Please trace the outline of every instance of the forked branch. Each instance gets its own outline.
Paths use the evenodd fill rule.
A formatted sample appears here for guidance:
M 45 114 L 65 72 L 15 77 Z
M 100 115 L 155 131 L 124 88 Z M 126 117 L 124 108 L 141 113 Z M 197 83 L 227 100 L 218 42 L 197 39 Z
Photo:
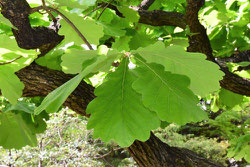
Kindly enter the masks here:
M 93 48 L 86 38 L 84 36 L 80 31 L 74 24 L 73 21 L 72 23 L 70 19 L 69 19 L 62 13 L 56 9 L 50 7 L 44 6 L 40 6 L 38 7 L 32 8 L 30 12 L 31 13 L 38 12 L 36 11 L 42 10 L 51 11 L 56 13 L 62 17 L 74 30 L 85 43 L 91 51 L 92 49 L 93 51 Z

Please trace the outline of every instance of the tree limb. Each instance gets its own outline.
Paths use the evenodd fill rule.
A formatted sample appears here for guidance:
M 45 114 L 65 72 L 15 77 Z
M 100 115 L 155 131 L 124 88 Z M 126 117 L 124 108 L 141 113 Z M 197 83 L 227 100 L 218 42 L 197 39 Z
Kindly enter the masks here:
M 185 29 L 186 25 L 186 23 L 184 15 L 180 13 L 176 12 L 167 12 L 159 10 L 149 11 L 143 10 L 139 10 L 138 12 L 140 16 L 139 23 L 141 23 L 154 26 L 176 26 Z
M 235 63 L 246 62 L 250 62 L 250 50 L 246 50 L 246 51 L 241 52 L 237 54 L 233 54 L 233 55 L 229 57 L 225 57 L 221 58 L 220 57 L 216 58 L 216 61 L 220 63 L 220 64 L 227 63 Z
M 86 38 L 84 36 L 80 31 L 74 24 L 75 23 L 70 22 L 72 21 L 70 20 L 62 13 L 56 9 L 50 7 L 44 6 L 41 6 L 33 8 L 30 10 L 30 13 L 33 13 L 43 9 L 47 11 L 52 11 L 56 13 L 62 17 L 73 29 L 85 43 L 91 51 L 92 49 L 93 51 L 93 48 Z
M 156 1 L 154 0 L 143 0 L 139 6 L 138 6 L 140 10 L 146 10 Z
M 31 8 L 30 7 L 26 0 L 0 0 L 1 8 L 1 12 L 5 18 L 6 18 L 19 30 L 12 29 L 13 32 L 19 47 L 25 49 L 35 49 L 40 48 L 43 52 L 44 48 L 52 48 L 62 41 L 64 37 L 57 34 L 53 28 L 49 27 L 31 27 L 30 21 L 29 20 L 29 16 Z

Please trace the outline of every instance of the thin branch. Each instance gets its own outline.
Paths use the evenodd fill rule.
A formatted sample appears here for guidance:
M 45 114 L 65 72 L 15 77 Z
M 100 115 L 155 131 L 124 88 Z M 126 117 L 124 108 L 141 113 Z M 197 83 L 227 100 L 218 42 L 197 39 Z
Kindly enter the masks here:
M 100 5 L 85 15 L 83 18 L 85 18 L 91 14 L 92 13 L 105 6 L 105 3 L 104 3 Z
M 225 57 L 221 58 L 221 57 L 216 58 L 217 61 L 223 63 L 229 63 L 229 62 L 233 63 L 248 62 L 250 61 L 250 50 L 245 50 L 247 51 L 244 51 L 234 54 L 229 57 Z
M 32 8 L 30 12 L 31 13 L 38 12 L 36 11 L 43 10 L 47 10 L 52 11 L 56 13 L 62 17 L 74 30 L 79 36 L 83 40 L 90 50 L 94 50 L 90 43 L 87 40 L 84 36 L 74 24 L 62 13 L 56 9 L 50 7 L 44 6 L 40 6 L 38 7 Z
M 108 156 L 112 153 L 119 150 L 123 150 L 125 148 L 118 148 L 116 149 L 112 149 L 107 153 L 101 156 L 93 157 L 96 159 L 102 159 Z
M 111 0 L 110 2 L 106 4 L 98 17 L 97 19 L 98 21 L 106 9 L 114 0 Z
M 49 10 L 46 10 L 46 11 L 52 19 L 55 24 L 57 21 L 57 19 L 53 16 Z M 46 3 L 45 0 L 40 0 L 42 1 L 42 5 L 46 7 Z
M 23 57 L 21 56 L 20 56 L 16 58 L 7 62 L 0 63 L 0 65 L 4 65 L 9 64 Z
M 143 0 L 139 6 L 138 6 L 140 10 L 146 10 L 156 1 L 154 0 Z

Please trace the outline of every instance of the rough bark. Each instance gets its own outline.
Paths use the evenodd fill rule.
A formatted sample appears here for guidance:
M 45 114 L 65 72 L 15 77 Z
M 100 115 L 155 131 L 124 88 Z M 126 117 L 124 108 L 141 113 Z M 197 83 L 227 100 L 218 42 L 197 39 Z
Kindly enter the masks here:
M 60 42 L 64 38 L 56 33 L 53 28 L 40 27 L 36 28 L 31 27 L 28 19 L 28 15 L 30 11 L 30 8 L 26 0 L 0 0 L 0 4 L 2 9 L 2 13 L 6 18 L 10 20 L 13 25 L 19 29 L 17 30 L 13 30 L 15 36 L 18 44 L 21 48 L 30 49 L 41 48 L 44 54 Z M 152 134 L 149 140 L 145 142 L 135 141 L 128 149 L 131 154 L 140 166 L 216 166 L 220 166 L 188 150 L 172 147 L 162 142 Z M 18 77 L 23 81 L 25 85 L 24 96 L 32 97 L 37 96 L 44 96 L 73 77 L 72 75 L 67 75 L 61 72 L 45 68 L 34 63 L 29 66 L 17 72 Z M 140 16 L 141 14 L 140 22 L 146 24 L 157 26 L 168 25 L 184 27 L 186 26 L 185 19 L 182 14 L 178 13 L 157 11 L 150 12 L 144 11 L 139 11 Z M 86 115 L 85 110 L 88 103 L 94 98 L 93 89 L 92 87 L 84 82 L 83 81 L 67 100 L 65 104 L 81 115 Z M 229 76 L 225 79 L 226 84 L 222 84 L 222 86 L 227 84 L 231 87 L 230 83 L 236 84 L 232 88 L 243 94 L 241 88 L 241 83 L 237 80 L 231 82 L 232 78 Z M 202 50 L 202 53 L 206 53 L 211 50 Z M 240 89 L 236 89 L 237 85 Z M 190 30 L 193 30 L 192 25 Z M 190 41 L 195 41 L 191 38 Z
M 164 143 L 152 133 L 151 134 L 150 138 L 148 141 L 144 142 L 136 141 L 127 149 L 133 157 L 134 159 L 140 167 L 222 167 L 222 165 L 218 164 L 206 159 L 199 155 L 198 155 L 191 151 L 186 149 L 182 149 L 175 147 L 171 147 L 168 145 Z
M 26 1 L 27 0 L 0 0 L 1 12 L 5 18 L 6 17 L 17 29 L 12 30 L 16 39 L 17 43 L 18 44 L 20 48 L 27 49 L 35 49 L 39 48 L 42 51 L 47 49 L 44 48 L 52 48 L 62 41 L 63 40 L 63 36 L 58 35 L 55 31 L 55 29 L 48 27 L 31 27 L 30 22 L 28 17 L 31 9 L 29 5 Z
M 158 10 L 150 11 L 142 10 L 140 10 L 138 11 L 140 16 L 139 23 L 141 23 L 154 26 L 162 26 L 166 25 L 171 26 L 177 26 L 183 28 L 184 30 L 186 26 L 185 19 L 184 15 L 180 13 L 176 12 L 167 12 Z

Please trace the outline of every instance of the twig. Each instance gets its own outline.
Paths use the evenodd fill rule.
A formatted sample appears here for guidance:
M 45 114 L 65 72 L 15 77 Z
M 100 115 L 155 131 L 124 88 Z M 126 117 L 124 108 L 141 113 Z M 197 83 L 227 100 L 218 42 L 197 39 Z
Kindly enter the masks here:
M 36 11 L 43 10 L 47 10 L 52 11 L 56 13 L 62 17 L 74 30 L 80 37 L 83 40 L 90 50 L 94 50 L 91 45 L 84 36 L 74 24 L 62 13 L 56 9 L 50 7 L 44 6 L 40 6 L 38 7 L 32 8 L 30 12 L 31 13 L 38 12 Z
M 97 19 L 98 21 L 106 9 L 114 0 L 111 0 L 110 2 L 106 4 L 98 17 Z
M 85 15 L 83 18 L 85 18 L 91 14 L 92 13 L 101 8 L 105 6 L 105 3 L 104 3 L 100 5 Z
M 9 64 L 23 57 L 21 56 L 20 56 L 16 58 L 7 62 L 0 63 L 0 65 L 4 65 Z
M 46 11 L 52 19 L 55 24 L 57 21 L 57 19 L 53 16 L 49 10 L 46 10 Z M 42 1 L 42 5 L 46 7 L 46 5 L 45 0 L 40 0 Z
M 116 148 L 118 149 L 113 149 L 107 153 L 101 156 L 93 157 L 96 159 L 102 159 L 106 157 L 112 153 L 116 151 L 124 149 L 125 148 Z

